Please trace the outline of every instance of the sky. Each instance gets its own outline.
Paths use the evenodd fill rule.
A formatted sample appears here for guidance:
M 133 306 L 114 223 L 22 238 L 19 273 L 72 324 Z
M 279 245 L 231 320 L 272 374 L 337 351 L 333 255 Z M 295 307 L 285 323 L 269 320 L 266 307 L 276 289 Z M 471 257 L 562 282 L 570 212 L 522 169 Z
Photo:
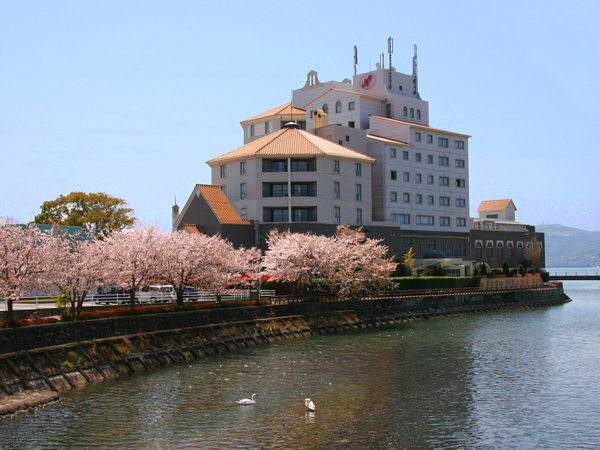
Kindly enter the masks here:
M 403 1 L 250 2 L 154 1 L 58 1 L 0 0 L 0 216 L 27 223 L 38 213 L 42 203 L 74 191 L 103 192 L 126 201 L 140 222 L 171 229 L 171 208 L 176 198 L 183 207 L 196 183 L 211 184 L 208 160 L 244 145 L 241 121 L 290 101 L 292 90 L 303 86 L 308 72 L 315 69 L 321 82 L 353 77 L 353 45 L 358 46 L 358 73 L 369 71 L 387 50 L 387 37 L 394 38 L 393 66 L 400 72 L 412 74 L 413 44 L 418 46 L 420 95 L 429 102 L 430 126 L 471 135 L 469 142 L 470 204 L 472 218 L 481 200 L 512 198 L 517 207 L 517 220 L 535 225 L 555 223 L 600 232 L 600 152 L 595 138 L 600 120 L 600 1 Z

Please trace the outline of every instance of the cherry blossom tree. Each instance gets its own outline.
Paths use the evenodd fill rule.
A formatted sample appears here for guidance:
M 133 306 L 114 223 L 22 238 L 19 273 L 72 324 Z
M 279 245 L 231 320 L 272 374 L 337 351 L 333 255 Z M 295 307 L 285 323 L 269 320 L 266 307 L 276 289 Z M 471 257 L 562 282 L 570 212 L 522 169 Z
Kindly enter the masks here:
M 69 302 L 73 317 L 78 316 L 81 312 L 85 298 L 92 288 L 99 283 L 103 270 L 103 266 L 96 241 L 81 240 L 81 236 L 71 236 L 56 230 L 48 242 L 48 253 L 53 261 L 53 266 L 48 275 L 48 280 L 58 287 L 61 297 Z
M 331 278 L 334 274 L 334 262 L 336 258 L 333 239 L 329 237 L 307 233 L 292 233 L 288 231 L 281 233 L 274 228 L 267 236 L 268 249 L 263 258 L 263 266 L 267 274 L 275 277 L 281 281 L 294 282 L 296 293 L 299 293 L 302 287 L 307 285 L 317 278 Z
M 160 243 L 163 233 L 155 226 L 144 225 L 140 228 L 136 228 L 128 232 L 114 232 L 97 242 L 103 273 L 102 277 L 104 284 L 115 284 L 126 290 L 130 297 L 130 309 L 135 310 L 135 293 L 146 284 L 149 278 L 155 276 L 158 269 L 158 257 L 160 249 Z
M 46 286 L 46 275 L 50 270 L 52 262 L 47 256 L 48 248 L 45 244 L 49 239 L 49 235 L 42 232 L 34 225 L 24 227 L 16 225 L 5 225 L 0 227 L 0 297 L 5 299 L 7 306 L 7 319 L 10 327 L 13 323 L 13 303 L 36 287 Z

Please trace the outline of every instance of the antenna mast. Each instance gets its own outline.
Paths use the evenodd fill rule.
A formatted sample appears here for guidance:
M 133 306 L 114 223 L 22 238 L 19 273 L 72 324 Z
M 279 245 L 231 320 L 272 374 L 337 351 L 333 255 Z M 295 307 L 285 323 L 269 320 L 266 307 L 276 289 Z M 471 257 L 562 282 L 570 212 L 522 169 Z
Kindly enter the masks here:
M 354 76 L 358 75 L 357 74 L 357 66 L 358 62 L 357 51 L 357 47 L 355 44 L 354 49 L 354 53 L 353 57 L 354 63 Z
M 413 66 L 413 72 L 412 76 L 413 76 L 414 89 L 413 94 L 417 96 L 417 98 L 421 98 L 420 97 L 418 89 L 418 76 L 417 55 L 417 47 L 415 43 L 414 47 Z
M 392 37 L 388 37 L 388 43 L 389 63 L 389 88 L 391 91 L 392 87 L 392 61 L 393 45 L 393 41 Z
M 385 69 L 385 62 L 384 53 L 381 53 L 380 56 L 380 62 L 381 68 Z

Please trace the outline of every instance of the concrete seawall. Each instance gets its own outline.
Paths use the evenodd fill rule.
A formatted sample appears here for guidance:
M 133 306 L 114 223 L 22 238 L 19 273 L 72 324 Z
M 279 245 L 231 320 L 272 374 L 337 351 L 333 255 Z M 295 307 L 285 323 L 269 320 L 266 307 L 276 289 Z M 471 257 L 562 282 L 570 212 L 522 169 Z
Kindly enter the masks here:
M 560 289 L 540 289 L 514 292 L 499 292 L 376 300 L 308 303 L 208 310 L 106 319 L 46 325 L 0 330 L 0 417 L 15 411 L 14 396 L 43 391 L 60 391 L 161 366 L 257 345 L 283 340 L 411 321 L 506 310 L 560 305 L 571 301 Z M 10 411 L 2 407 L 11 402 Z M 31 401 L 27 401 L 27 408 L 31 408 Z

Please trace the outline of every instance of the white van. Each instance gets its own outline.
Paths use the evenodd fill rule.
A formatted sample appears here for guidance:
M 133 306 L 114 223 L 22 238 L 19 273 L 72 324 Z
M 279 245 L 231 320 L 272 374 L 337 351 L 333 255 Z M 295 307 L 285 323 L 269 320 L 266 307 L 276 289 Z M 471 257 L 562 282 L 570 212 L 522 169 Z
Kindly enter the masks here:
M 176 294 L 174 289 L 172 285 L 151 285 L 146 288 L 140 291 L 136 291 L 136 301 L 141 304 L 146 303 L 167 303 L 176 301 Z

